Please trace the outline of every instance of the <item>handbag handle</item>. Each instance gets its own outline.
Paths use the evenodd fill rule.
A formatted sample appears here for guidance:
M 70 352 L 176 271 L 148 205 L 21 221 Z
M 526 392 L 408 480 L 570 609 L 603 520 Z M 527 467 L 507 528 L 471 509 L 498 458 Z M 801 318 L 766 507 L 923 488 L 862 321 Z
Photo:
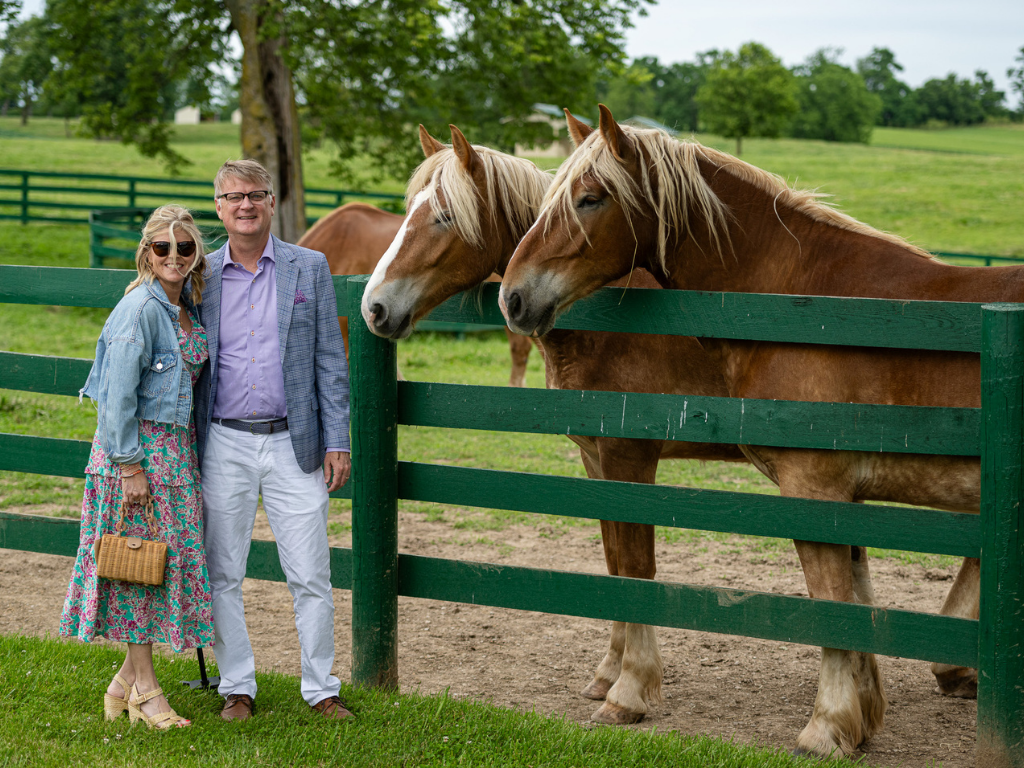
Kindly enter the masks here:
M 158 536 L 159 530 L 153 502 L 151 500 L 143 506 L 144 516 L 146 520 L 150 535 L 154 537 Z M 130 503 L 123 499 L 120 512 L 120 517 L 115 527 L 115 531 L 119 534 L 124 534 L 126 520 Z

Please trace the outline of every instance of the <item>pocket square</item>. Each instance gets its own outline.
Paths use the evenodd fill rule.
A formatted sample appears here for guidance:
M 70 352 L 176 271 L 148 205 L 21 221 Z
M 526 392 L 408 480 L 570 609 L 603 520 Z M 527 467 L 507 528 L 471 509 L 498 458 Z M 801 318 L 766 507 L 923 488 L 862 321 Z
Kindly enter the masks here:
M 296 291 L 296 292 L 293 304 L 297 304 L 306 303 L 307 299 L 304 295 L 300 289 Z

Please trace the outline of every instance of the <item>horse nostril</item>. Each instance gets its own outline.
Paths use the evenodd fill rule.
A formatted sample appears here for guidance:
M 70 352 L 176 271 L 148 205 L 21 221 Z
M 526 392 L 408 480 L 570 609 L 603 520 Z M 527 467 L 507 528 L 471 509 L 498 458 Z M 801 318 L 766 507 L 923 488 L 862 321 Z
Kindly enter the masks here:
M 512 291 L 506 299 L 506 306 L 509 318 L 513 320 L 519 320 L 523 307 L 522 301 L 517 291 Z
M 373 321 L 375 326 L 379 328 L 383 326 L 386 322 L 388 313 L 386 307 L 379 303 L 375 302 L 370 308 L 371 313 L 374 317 Z

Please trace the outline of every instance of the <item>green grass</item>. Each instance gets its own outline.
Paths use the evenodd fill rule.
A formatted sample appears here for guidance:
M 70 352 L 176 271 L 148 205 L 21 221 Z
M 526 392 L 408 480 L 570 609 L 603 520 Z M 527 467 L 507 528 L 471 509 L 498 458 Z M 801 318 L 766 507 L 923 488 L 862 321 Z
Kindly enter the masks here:
M 514 711 L 449 697 L 391 693 L 343 686 L 341 696 L 357 717 L 353 722 L 333 723 L 312 715 L 300 696 L 298 679 L 274 673 L 257 674 L 259 693 L 254 718 L 244 723 L 225 724 L 219 717 L 221 699 L 213 692 L 191 691 L 174 682 L 198 676 L 194 658 L 156 658 L 157 673 L 177 711 L 193 721 L 192 727 L 163 733 L 129 725 L 126 717 L 109 723 L 102 720 L 101 694 L 123 658 L 123 650 L 107 647 L 0 635 L 0 753 L 3 765 L 31 767 L 161 765 L 268 765 L 418 766 L 423 765 L 511 766 L 534 768 L 672 765 L 682 768 L 779 768 L 812 765 L 824 767 L 849 764 L 840 760 L 811 763 L 773 750 L 758 749 L 707 737 L 611 728 L 582 727 L 563 718 Z

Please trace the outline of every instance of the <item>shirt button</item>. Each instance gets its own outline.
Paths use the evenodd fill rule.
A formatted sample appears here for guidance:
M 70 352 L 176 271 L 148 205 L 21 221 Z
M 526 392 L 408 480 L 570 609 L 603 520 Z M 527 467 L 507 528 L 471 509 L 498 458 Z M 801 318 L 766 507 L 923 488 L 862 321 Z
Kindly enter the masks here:
M 254 364 L 255 361 L 255 358 L 251 358 L 253 359 L 251 360 Z
M 252 413 L 253 416 L 256 416 L 258 412 L 254 411 Z
M 254 336 L 254 331 L 251 331 L 251 334 L 249 335 Z
M 252 385 L 252 389 L 254 390 L 256 389 L 256 385 Z
M 254 305 L 251 305 L 251 309 L 254 309 Z
M 158 362 L 156 366 L 155 366 L 157 370 L 162 370 L 163 366 L 163 364 Z

